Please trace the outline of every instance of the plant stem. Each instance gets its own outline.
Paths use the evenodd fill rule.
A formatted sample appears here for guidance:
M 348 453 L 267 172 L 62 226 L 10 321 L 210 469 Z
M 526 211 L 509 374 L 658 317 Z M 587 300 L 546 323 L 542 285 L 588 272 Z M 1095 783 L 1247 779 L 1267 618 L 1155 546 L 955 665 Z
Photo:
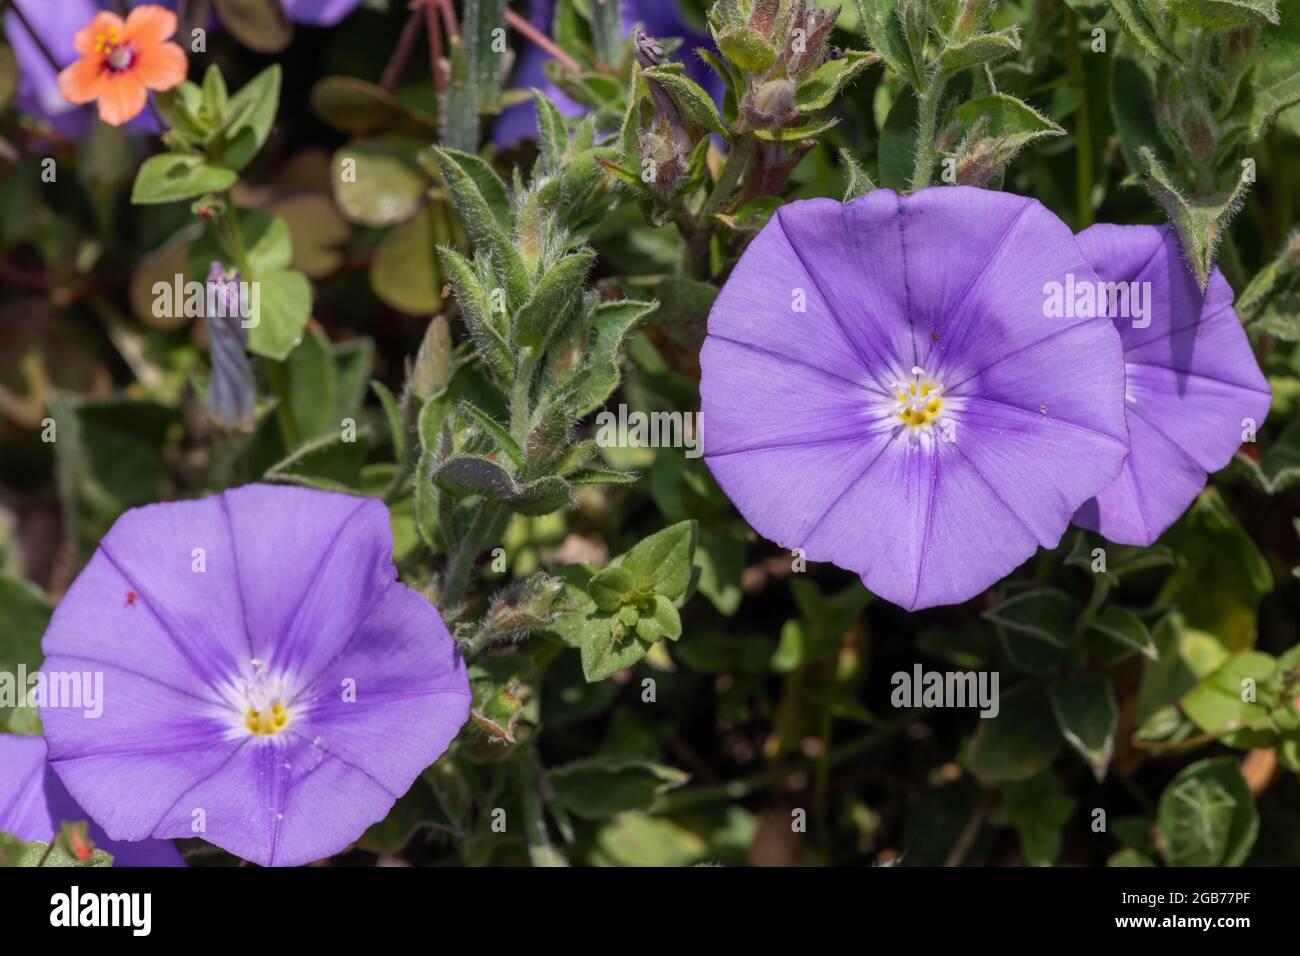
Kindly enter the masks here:
M 486 538 L 496 522 L 501 506 L 495 502 L 483 501 L 449 561 L 439 596 L 439 603 L 442 610 L 449 611 L 461 603 L 464 598 L 473 566 Z
M 1087 78 L 1083 68 L 1079 43 L 1078 14 L 1067 7 L 1065 24 L 1067 55 L 1067 72 L 1078 93 L 1079 100 L 1075 113 L 1076 167 L 1076 232 L 1093 224 L 1092 192 L 1093 188 L 1093 161 Z
M 713 803 L 740 800 L 767 789 L 771 782 L 770 772 L 765 770 L 725 783 L 684 789 L 666 794 L 657 801 L 650 811 L 656 814 L 670 814 Z M 917 708 L 906 712 L 896 720 L 855 739 L 833 748 L 816 761 L 806 758 L 786 767 L 786 775 L 810 769 L 821 760 L 828 770 L 853 759 L 881 744 L 912 723 L 924 716 L 924 708 Z
M 733 144 L 722 169 L 718 182 L 699 213 L 699 218 L 703 223 L 731 196 L 738 184 L 755 151 L 756 141 L 748 136 L 739 136 Z M 711 231 L 711 227 L 706 223 L 706 228 Z
M 937 72 L 926 78 L 924 89 L 916 91 L 920 104 L 915 160 L 910 192 L 929 186 L 935 158 L 936 129 L 939 109 L 946 82 Z
M 412 11 L 407 20 L 393 54 L 383 74 L 380 85 L 384 90 L 391 91 L 404 71 L 415 43 L 422 17 L 421 11 L 417 9 Z

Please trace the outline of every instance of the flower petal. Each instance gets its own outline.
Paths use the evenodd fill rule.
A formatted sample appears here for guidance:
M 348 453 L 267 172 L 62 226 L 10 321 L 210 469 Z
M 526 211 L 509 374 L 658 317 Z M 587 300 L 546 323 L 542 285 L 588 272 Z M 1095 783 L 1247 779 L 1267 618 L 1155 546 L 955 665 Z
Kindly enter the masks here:
M 392 541 L 388 512 L 379 500 L 253 483 L 224 493 L 237 554 L 248 631 L 254 657 L 266 661 L 273 671 L 293 673 L 309 684 L 344 648 L 397 576 L 391 559 Z
M 1133 447 L 1120 478 L 1077 513 L 1074 522 L 1121 543 L 1146 546 L 1154 541 L 1186 508 L 1204 486 L 1207 474 L 1225 466 L 1241 443 L 1245 429 L 1263 424 L 1271 401 L 1270 391 L 1232 305 L 1233 291 L 1216 268 L 1204 293 L 1199 289 L 1182 256 L 1175 232 L 1168 227 L 1102 225 L 1091 227 L 1077 236 L 1080 247 L 1106 282 L 1147 283 L 1146 314 L 1113 317 L 1123 345 L 1126 377 L 1126 406 Z
M 158 5 L 148 4 L 134 7 L 129 13 L 122 31 L 125 42 L 135 43 L 137 54 L 142 55 L 147 49 L 163 43 L 176 33 L 178 20 L 176 14 Z
M 188 61 L 182 49 L 176 43 L 163 43 L 163 44 L 142 49 L 132 67 L 132 71 L 143 85 L 151 90 L 162 91 L 171 89 L 185 80 L 188 70 Z
M 143 866 L 183 866 L 184 862 L 172 843 L 156 840 L 129 842 L 110 840 L 102 829 L 72 798 L 48 764 L 46 743 L 43 738 L 5 735 L 0 735 L 0 764 L 6 771 L 0 778 L 0 830 L 26 841 L 50 842 L 63 822 L 89 820 L 88 835 L 95 846 L 114 856 L 114 866 L 138 867 Z
M 316 742 L 321 748 L 373 777 L 394 795 L 404 793 L 419 774 L 441 756 L 468 717 L 470 698 L 465 666 L 447 628 L 427 600 L 405 585 L 393 584 L 344 649 L 293 706 L 306 711 L 305 720 L 291 728 L 300 736 Z M 410 745 L 394 749 L 384 743 L 399 731 Z
M 106 39 L 114 32 L 122 39 L 124 26 L 122 19 L 117 14 L 107 11 L 100 11 L 95 15 L 90 24 L 76 31 L 74 35 L 74 48 L 81 57 L 88 57 L 97 53 L 96 49 L 97 41 L 102 47 L 102 38 Z
M 103 56 L 93 55 L 77 60 L 58 74 L 58 85 L 61 95 L 70 103 L 81 105 L 92 101 L 99 97 L 109 74 L 104 67 Z
M 147 95 L 145 87 L 132 71 L 128 70 L 106 76 L 99 93 L 98 102 L 99 119 L 112 126 L 124 125 L 139 115 L 146 105 Z

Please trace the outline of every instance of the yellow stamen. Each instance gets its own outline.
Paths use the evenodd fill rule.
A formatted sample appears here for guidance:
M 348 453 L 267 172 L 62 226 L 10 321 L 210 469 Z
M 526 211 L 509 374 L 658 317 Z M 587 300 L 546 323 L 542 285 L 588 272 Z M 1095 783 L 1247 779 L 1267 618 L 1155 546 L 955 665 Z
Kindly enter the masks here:
M 252 733 L 260 735 L 273 735 L 283 730 L 288 723 L 288 714 L 282 704 L 276 703 L 272 707 L 260 711 L 249 708 L 245 715 L 245 725 Z

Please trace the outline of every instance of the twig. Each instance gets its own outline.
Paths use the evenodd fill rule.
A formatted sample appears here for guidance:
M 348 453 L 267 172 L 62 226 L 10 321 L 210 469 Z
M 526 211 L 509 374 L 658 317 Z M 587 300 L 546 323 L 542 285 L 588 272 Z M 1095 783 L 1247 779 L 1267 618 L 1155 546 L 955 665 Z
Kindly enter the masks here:
M 387 91 L 391 91 L 404 71 L 414 46 L 421 20 L 420 10 L 416 9 L 411 12 L 401 34 L 396 48 L 383 74 L 380 86 Z
M 958 838 L 945 860 L 943 866 L 948 867 L 959 867 L 972 846 L 996 800 L 996 792 L 989 789 L 971 814 Z
M 459 38 L 459 30 L 451 0 L 429 0 L 429 2 L 436 4 L 439 8 L 442 14 L 444 28 L 450 41 Z
M 443 38 L 436 14 L 435 7 L 436 0 L 425 0 L 423 9 L 426 29 L 429 39 L 430 61 L 430 67 L 435 83 L 435 87 L 440 95 L 446 92 L 448 79 L 443 69 L 444 57 Z
M 528 21 L 508 8 L 505 12 L 505 17 L 507 24 L 562 65 L 566 69 L 572 72 L 581 72 L 582 68 L 580 64 L 562 49 L 549 37 Z

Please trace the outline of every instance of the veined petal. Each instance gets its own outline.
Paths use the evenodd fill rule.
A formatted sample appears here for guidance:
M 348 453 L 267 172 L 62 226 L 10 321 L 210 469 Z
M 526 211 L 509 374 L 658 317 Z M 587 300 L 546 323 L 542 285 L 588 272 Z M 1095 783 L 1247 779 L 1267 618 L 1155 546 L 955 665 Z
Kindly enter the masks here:
M 131 70 L 146 88 L 157 91 L 163 91 L 171 89 L 185 80 L 188 69 L 188 61 L 181 47 L 174 43 L 165 43 L 141 49 Z
M 101 121 L 113 126 L 121 126 L 136 118 L 145 107 L 147 100 L 147 90 L 140 80 L 131 69 L 116 73 L 111 73 L 105 76 L 98 95 L 98 110 Z
M 122 29 L 124 41 L 134 43 L 139 53 L 143 54 L 147 48 L 158 46 L 175 34 L 178 20 L 175 13 L 155 4 L 147 4 L 134 7 L 129 13 Z
M 61 95 L 70 103 L 81 105 L 92 101 L 99 97 L 103 89 L 108 74 L 104 66 L 104 58 L 99 55 L 92 55 L 77 60 L 58 74 L 58 84 Z

